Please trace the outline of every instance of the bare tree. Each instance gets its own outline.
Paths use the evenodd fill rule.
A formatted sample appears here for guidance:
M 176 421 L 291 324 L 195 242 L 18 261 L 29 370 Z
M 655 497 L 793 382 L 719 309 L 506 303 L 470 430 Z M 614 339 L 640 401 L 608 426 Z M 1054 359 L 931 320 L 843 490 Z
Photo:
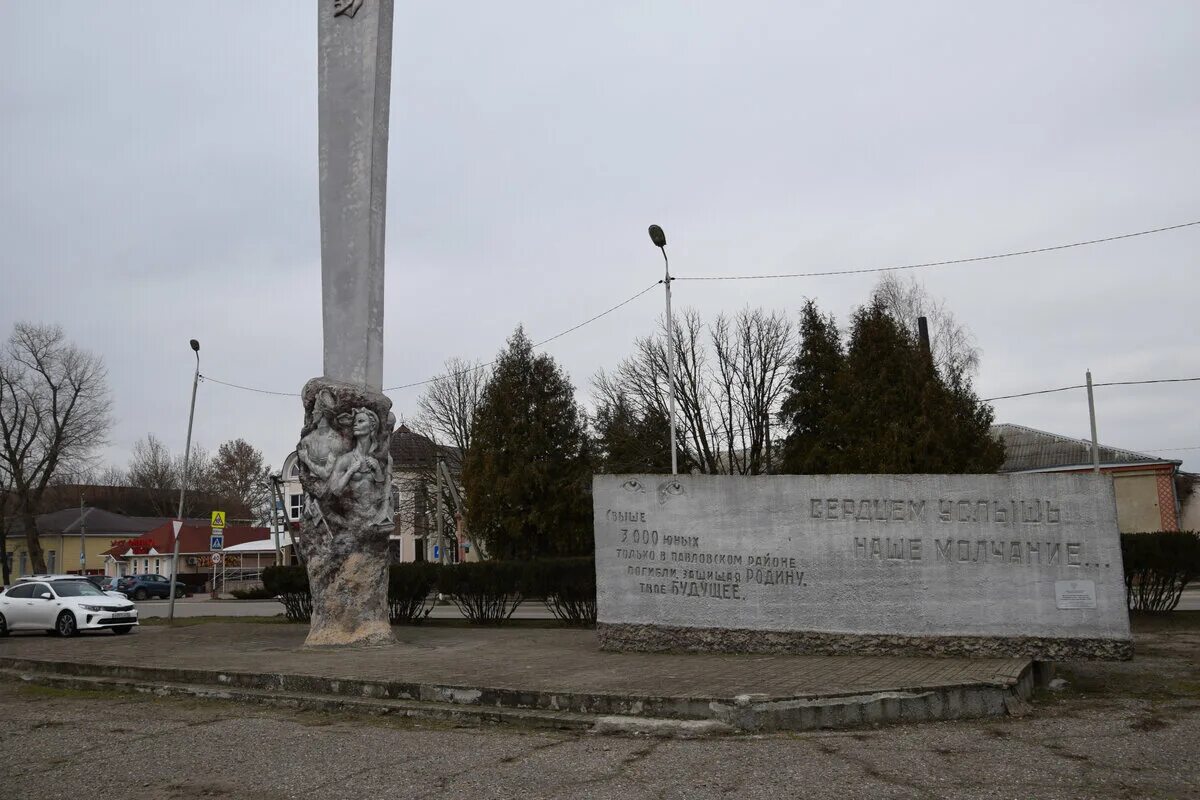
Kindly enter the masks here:
M 464 455 L 470 444 L 472 423 L 481 398 L 482 391 L 490 376 L 490 369 L 477 361 L 473 363 L 457 358 L 451 358 L 445 362 L 445 373 L 432 380 L 427 386 L 418 401 L 419 414 L 414 426 L 432 438 L 450 442 Z
M 747 308 L 732 317 L 720 316 L 706 328 L 695 309 L 686 309 L 675 318 L 673 341 L 675 356 L 675 386 L 679 445 L 684 457 L 703 473 L 760 474 L 771 470 L 771 425 L 786 384 L 787 371 L 795 344 L 790 325 L 782 313 Z M 592 382 L 602 400 L 615 406 L 624 397 L 638 414 L 653 409 L 665 416 L 668 412 L 668 376 L 664 335 L 635 339 L 635 354 L 621 362 L 611 375 L 600 371 Z
M 874 289 L 873 298 L 882 302 L 888 315 L 915 337 L 918 330 L 918 317 L 925 316 L 929 326 L 931 354 L 938 369 L 946 377 L 971 377 L 979 370 L 980 352 L 968 327 L 959 322 L 943 301 L 930 296 L 924 285 L 911 276 L 907 282 L 892 273 L 885 273 Z
M 790 325 L 783 313 L 744 309 L 732 318 L 719 316 L 712 328 L 712 341 L 715 353 L 721 430 L 729 472 L 737 474 L 760 474 L 771 471 L 772 461 L 771 425 L 787 384 L 787 372 L 793 358 L 795 343 Z
M 167 446 L 153 434 L 147 434 L 145 438 L 135 443 L 128 472 L 128 484 L 141 490 L 149 506 L 157 516 L 170 517 L 178 512 L 178 497 L 183 471 L 183 454 L 172 454 Z M 184 517 L 190 517 L 202 509 L 198 501 L 206 494 L 209 501 L 214 488 L 213 472 L 207 451 L 198 443 L 193 445 L 188 465 L 188 493 L 185 497 Z
M 239 438 L 220 445 L 215 458 L 206 472 L 210 473 L 213 486 L 217 494 L 245 507 L 254 517 L 269 504 L 271 489 L 269 479 L 269 469 L 265 466 L 263 454 L 243 439 Z M 202 471 L 195 474 L 202 475 Z
M 24 527 L 33 570 L 40 573 L 46 569 L 35 520 L 45 491 L 59 471 L 80 471 L 89 466 L 96 449 L 105 443 L 111 420 L 111 406 L 103 359 L 70 343 L 60 326 L 17 323 L 0 358 L 0 459 L 9 480 L 16 513 Z
M 134 444 L 128 472 L 128 480 L 129 484 L 142 490 L 150 506 L 157 516 L 168 516 L 176 510 L 172 505 L 173 499 L 177 500 L 178 484 L 175 462 L 165 444 L 152 434 L 147 434 L 145 439 L 139 440 Z

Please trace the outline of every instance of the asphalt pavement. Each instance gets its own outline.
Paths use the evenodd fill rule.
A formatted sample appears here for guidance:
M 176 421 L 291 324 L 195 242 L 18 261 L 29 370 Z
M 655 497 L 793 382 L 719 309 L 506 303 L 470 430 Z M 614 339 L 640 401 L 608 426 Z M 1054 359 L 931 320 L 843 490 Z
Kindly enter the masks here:
M 215 616 L 220 617 L 268 617 L 282 614 L 282 605 L 277 601 L 246 601 L 227 599 L 213 600 L 207 597 L 192 597 L 176 601 L 176 616 L 181 617 Z M 553 616 L 541 601 L 523 603 L 513 614 L 513 619 L 549 619 Z M 168 600 L 150 600 L 137 603 L 141 618 L 166 617 L 168 613 Z M 1178 610 L 1200 610 L 1200 586 L 1184 591 Z M 435 619 L 458 619 L 463 617 L 452 603 L 434 607 L 431 617 Z
M 223 599 L 213 600 L 207 597 L 194 597 L 176 600 L 175 613 L 176 617 L 269 617 L 283 614 L 283 607 L 280 602 L 273 600 L 260 601 Z M 553 616 L 541 601 L 523 603 L 513 614 L 513 619 L 549 619 Z M 169 600 L 148 600 L 136 603 L 141 618 L 167 617 Z M 459 619 L 463 616 L 453 604 L 436 605 L 430 616 L 434 619 Z
M 684 741 L 493 728 L 469 729 L 375 717 L 357 718 L 212 702 L 200 703 L 140 696 L 73 693 L 0 683 L 4 723 L 0 731 L 0 795 L 15 800 L 69 800 L 114 796 L 127 800 L 255 800 L 397 798 L 577 798 L 589 800 L 759 798 L 941 798 L 959 800 L 1142 798 L 1197 798 L 1200 781 L 1193 745 L 1200 735 L 1200 712 L 1195 704 L 1127 699 L 1040 703 L 1033 717 L 824 732 Z

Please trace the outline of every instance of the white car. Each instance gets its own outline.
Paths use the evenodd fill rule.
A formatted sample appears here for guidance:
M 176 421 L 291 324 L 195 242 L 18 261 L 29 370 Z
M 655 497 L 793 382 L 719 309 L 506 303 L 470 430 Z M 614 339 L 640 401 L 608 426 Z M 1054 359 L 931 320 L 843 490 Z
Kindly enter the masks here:
M 138 624 L 138 612 L 126 597 L 103 592 L 88 580 L 80 580 L 76 577 L 72 579 L 32 580 L 23 579 L 0 595 L 0 637 L 12 631 L 31 630 L 49 631 L 64 636 L 72 636 L 80 631 L 110 629 L 116 634 L 127 634 Z

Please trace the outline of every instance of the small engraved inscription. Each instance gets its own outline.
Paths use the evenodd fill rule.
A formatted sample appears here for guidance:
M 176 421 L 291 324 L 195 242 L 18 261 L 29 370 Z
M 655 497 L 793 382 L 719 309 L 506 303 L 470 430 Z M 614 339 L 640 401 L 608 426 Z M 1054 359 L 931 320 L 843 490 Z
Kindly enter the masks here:
M 1055 581 L 1056 607 L 1061 610 L 1086 609 L 1097 609 L 1097 600 L 1095 582 L 1090 580 L 1071 580 L 1069 581 Z

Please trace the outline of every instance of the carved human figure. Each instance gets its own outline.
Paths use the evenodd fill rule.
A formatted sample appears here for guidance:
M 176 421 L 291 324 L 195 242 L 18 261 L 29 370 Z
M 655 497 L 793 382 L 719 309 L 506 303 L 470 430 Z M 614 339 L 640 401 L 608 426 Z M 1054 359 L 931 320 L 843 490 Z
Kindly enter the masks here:
M 350 451 L 340 456 L 333 465 L 328 478 L 328 490 L 331 495 L 340 496 L 347 495 L 360 498 L 378 498 L 380 494 L 387 495 L 386 485 L 388 481 L 387 471 L 374 454 L 378 444 L 377 438 L 380 427 L 378 414 L 367 408 L 355 408 L 351 418 L 355 446 Z
M 322 390 L 316 394 L 309 423 L 297 449 L 298 459 L 309 471 L 314 479 L 310 494 L 320 499 L 329 495 L 328 480 L 337 461 L 349 448 L 345 439 L 333 426 L 333 417 L 336 410 L 333 395 L 327 390 Z

